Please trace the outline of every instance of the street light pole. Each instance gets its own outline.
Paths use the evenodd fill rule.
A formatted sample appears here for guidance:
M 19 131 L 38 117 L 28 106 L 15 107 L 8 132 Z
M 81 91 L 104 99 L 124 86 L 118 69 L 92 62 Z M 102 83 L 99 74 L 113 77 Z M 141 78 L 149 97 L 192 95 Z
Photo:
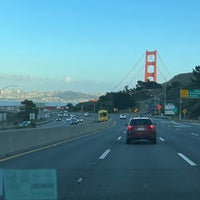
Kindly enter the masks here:
M 164 114 L 165 116 L 165 112 L 166 102 L 166 95 L 167 97 L 166 90 L 166 78 L 165 78 L 164 91 Z

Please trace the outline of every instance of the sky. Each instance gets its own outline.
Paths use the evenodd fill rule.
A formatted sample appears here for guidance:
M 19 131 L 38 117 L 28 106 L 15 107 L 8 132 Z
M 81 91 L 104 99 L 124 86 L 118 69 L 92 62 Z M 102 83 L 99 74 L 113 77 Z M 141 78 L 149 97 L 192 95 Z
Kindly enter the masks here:
M 54 90 L 61 91 L 98 92 L 111 92 L 115 87 L 117 91 L 128 85 L 133 88 L 138 80 L 144 81 L 145 55 L 146 50 L 151 51 L 157 50 L 158 54 L 158 69 L 157 80 L 160 84 L 178 74 L 191 72 L 194 67 L 200 64 L 200 1 L 198 0 L 127 0 L 0 0 L 0 88 L 16 88 L 27 91 L 50 91 Z

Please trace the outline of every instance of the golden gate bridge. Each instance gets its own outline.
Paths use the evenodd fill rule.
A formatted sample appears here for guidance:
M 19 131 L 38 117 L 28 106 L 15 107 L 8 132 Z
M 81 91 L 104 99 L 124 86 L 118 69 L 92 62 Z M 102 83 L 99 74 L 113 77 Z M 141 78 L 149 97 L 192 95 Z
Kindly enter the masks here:
M 130 88 L 134 88 L 137 83 L 137 81 L 152 81 L 160 83 L 164 83 L 168 81 L 171 77 L 171 75 L 167 69 L 166 65 L 165 65 L 157 51 L 158 50 L 152 51 L 150 51 L 146 50 L 146 51 L 141 57 L 138 61 L 128 72 L 113 89 L 112 92 L 118 90 L 123 89 L 128 86 Z M 145 57 L 145 61 L 144 63 L 144 59 Z

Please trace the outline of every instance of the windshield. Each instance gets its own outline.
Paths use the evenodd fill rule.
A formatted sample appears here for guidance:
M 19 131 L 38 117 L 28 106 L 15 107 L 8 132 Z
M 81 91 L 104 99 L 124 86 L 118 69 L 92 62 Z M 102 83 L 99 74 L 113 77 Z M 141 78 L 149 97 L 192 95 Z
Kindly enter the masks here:
M 200 196 L 200 85 L 200 0 L 167 1 L 151 0 L 11 0 L 0 0 L 0 139 L 0 200 L 128 200 L 198 200 Z
M 151 120 L 147 119 L 133 119 L 132 121 L 131 119 L 130 125 L 151 125 L 152 124 Z

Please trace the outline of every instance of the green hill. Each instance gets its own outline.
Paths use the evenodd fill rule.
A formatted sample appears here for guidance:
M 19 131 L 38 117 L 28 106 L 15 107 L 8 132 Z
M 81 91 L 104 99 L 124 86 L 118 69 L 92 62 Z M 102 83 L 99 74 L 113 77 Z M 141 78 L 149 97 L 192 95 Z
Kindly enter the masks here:
M 170 85 L 174 83 L 175 82 L 179 83 L 182 87 L 182 88 L 186 88 L 191 87 L 193 75 L 192 73 L 182 73 L 184 74 L 179 74 L 175 76 L 170 80 L 167 82 L 167 85 Z
M 193 73 L 182 73 L 184 74 L 179 74 L 175 76 L 169 81 L 166 84 L 166 101 L 170 103 L 174 103 L 178 109 L 180 106 L 180 89 L 198 89 L 200 90 L 199 86 L 192 81 L 192 79 L 194 79 Z M 182 98 L 181 99 L 181 104 L 182 110 L 186 108 L 187 112 L 185 116 L 182 116 L 189 119 L 200 119 L 200 99 Z

